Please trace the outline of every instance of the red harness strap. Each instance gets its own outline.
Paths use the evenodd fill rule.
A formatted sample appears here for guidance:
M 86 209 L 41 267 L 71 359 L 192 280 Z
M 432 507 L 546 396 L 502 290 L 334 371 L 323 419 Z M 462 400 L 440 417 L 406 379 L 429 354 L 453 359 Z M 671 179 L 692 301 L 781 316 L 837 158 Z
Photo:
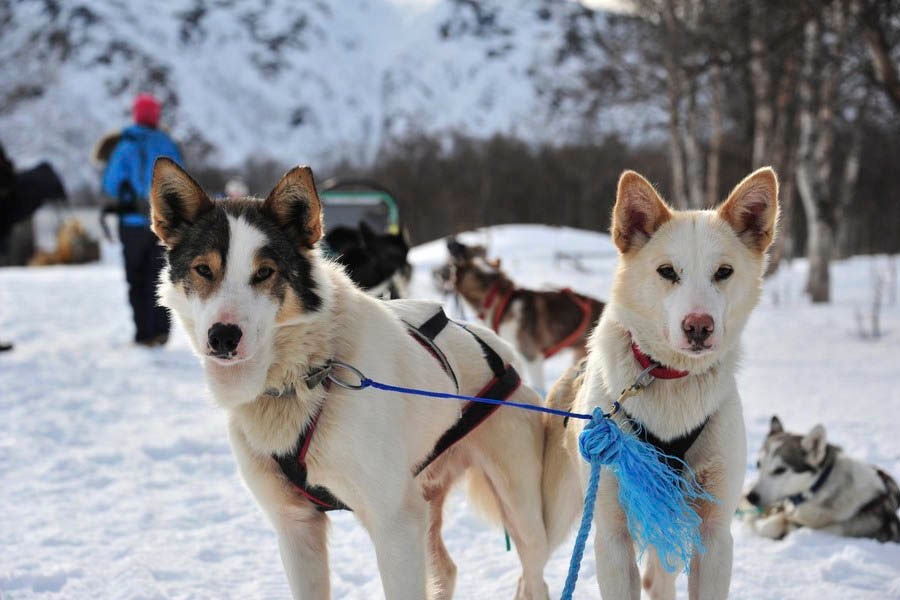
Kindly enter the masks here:
M 582 312 L 582 318 L 577 327 L 566 337 L 558 343 L 543 351 L 544 358 L 549 358 L 564 349 L 572 345 L 579 339 L 580 339 L 591 324 L 592 310 L 591 303 L 587 300 L 580 297 L 569 288 L 563 288 L 562 292 L 570 298 Z
M 512 287 L 509 291 L 499 298 L 497 305 L 492 314 L 490 326 L 495 332 L 499 332 L 499 328 L 501 324 L 513 295 L 516 290 Z M 502 280 L 498 280 L 489 289 L 481 308 L 478 313 L 478 317 L 483 320 L 487 317 L 493 307 L 494 301 L 498 296 L 502 284 Z
M 286 455 L 274 455 L 275 459 L 288 479 L 294 486 L 297 491 L 315 505 L 319 511 L 344 510 L 352 510 L 336 497 L 326 488 L 321 486 L 310 485 L 307 480 L 308 475 L 306 462 L 305 458 L 321 413 L 321 405 L 318 411 L 311 418 L 309 424 L 299 437 L 296 450 Z
M 678 379 L 689 375 L 689 371 L 682 371 L 663 366 L 659 366 L 650 371 L 650 375 L 658 379 Z M 636 343 L 632 341 L 632 348 L 633 354 L 643 370 L 655 363 L 649 356 L 642 352 Z
M 490 313 L 491 318 L 490 327 L 499 334 L 499 329 L 516 289 L 512 288 L 506 293 L 499 297 L 502 281 L 498 281 L 490 287 L 478 315 L 483 321 Z M 591 324 L 592 308 L 589 300 L 583 300 L 568 287 L 560 291 L 568 296 L 582 312 L 581 320 L 575 329 L 559 342 L 542 351 L 544 358 L 548 358 L 567 348 L 573 344 L 581 337 Z M 494 303 L 497 299 L 496 306 L 491 314 Z

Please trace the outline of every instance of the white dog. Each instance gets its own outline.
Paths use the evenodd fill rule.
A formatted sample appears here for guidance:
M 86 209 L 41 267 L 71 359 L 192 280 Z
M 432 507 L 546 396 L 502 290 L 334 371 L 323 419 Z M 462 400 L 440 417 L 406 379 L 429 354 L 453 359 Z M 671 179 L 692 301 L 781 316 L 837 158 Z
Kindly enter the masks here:
M 307 600 L 330 597 L 325 510 L 350 507 L 372 537 L 386 597 L 419 600 L 428 594 L 442 598 L 452 597 L 456 570 L 441 540 L 442 505 L 452 483 L 468 470 L 473 498 L 501 520 L 514 540 L 524 568 L 518 591 L 519 598 L 547 598 L 543 572 L 548 552 L 541 511 L 541 464 L 544 432 L 537 413 L 501 408 L 491 415 L 478 405 L 408 396 L 374 389 L 348 390 L 338 383 L 358 384 L 361 374 L 384 383 L 471 396 L 487 389 L 514 401 L 539 404 L 538 395 L 518 382 L 511 349 L 485 328 L 466 328 L 447 321 L 435 305 L 419 303 L 383 303 L 356 289 L 342 270 L 322 258 L 316 244 L 323 234 L 321 207 L 310 169 L 297 167 L 284 176 L 264 202 L 253 198 L 213 202 L 185 172 L 165 158 L 156 163 L 151 193 L 152 227 L 167 248 L 168 267 L 160 283 L 160 301 L 179 317 L 201 359 L 213 398 L 230 414 L 229 437 L 243 479 L 277 531 L 281 554 L 293 595 Z
M 621 256 L 610 300 L 591 339 L 588 358 L 564 375 L 551 393 L 549 404 L 587 414 L 599 405 L 606 413 L 647 367 L 656 380 L 639 394 L 624 401 L 616 417 L 627 428 L 627 418 L 641 424 L 644 440 L 689 463 L 703 487 L 719 501 L 695 506 L 702 519 L 700 535 L 706 550 L 692 559 L 688 586 L 691 598 L 727 598 L 730 583 L 732 559 L 731 519 L 740 498 L 747 450 L 741 405 L 735 381 L 741 331 L 759 298 L 766 251 L 774 236 L 778 211 L 776 175 L 766 167 L 745 178 L 717 210 L 672 211 L 647 181 L 635 172 L 625 172 L 619 181 L 611 234 Z M 634 548 L 618 498 L 615 476 L 603 471 L 594 519 L 597 577 L 602 597 L 608 600 L 639 599 L 642 589 Z M 545 521 L 552 548 L 563 540 L 580 508 L 579 468 L 585 481 L 588 467 L 578 456 L 577 438 L 582 426 L 572 421 L 564 431 L 558 419 L 549 419 L 544 482 Z M 664 571 L 657 556 L 650 551 L 642 583 L 652 598 L 674 598 L 674 574 Z

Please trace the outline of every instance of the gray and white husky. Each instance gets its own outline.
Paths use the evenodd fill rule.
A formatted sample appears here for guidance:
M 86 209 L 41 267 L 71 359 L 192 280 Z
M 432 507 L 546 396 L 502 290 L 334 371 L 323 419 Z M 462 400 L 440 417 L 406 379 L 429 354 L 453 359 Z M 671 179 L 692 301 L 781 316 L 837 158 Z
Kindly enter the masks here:
M 895 480 L 883 470 L 848 456 L 839 447 L 827 442 L 825 427 L 817 425 L 804 435 L 787 432 L 777 416 L 773 416 L 768 434 L 759 453 L 757 465 L 758 477 L 745 497 L 748 502 L 764 510 L 763 516 L 751 518 L 754 529 L 765 537 L 780 539 L 799 527 L 808 527 L 847 537 L 867 537 L 883 542 L 900 543 L 900 523 L 897 512 L 900 507 L 900 491 Z

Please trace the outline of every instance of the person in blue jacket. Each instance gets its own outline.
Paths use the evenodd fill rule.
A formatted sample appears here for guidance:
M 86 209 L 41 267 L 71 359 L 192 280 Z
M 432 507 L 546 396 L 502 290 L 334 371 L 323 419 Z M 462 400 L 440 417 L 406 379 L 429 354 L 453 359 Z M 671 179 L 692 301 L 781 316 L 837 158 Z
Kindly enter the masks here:
M 158 129 L 161 110 L 160 102 L 150 94 L 138 94 L 133 103 L 134 124 L 122 130 L 119 140 L 111 154 L 103 176 L 102 187 L 103 193 L 116 201 L 119 218 L 119 234 L 123 247 L 125 269 L 134 321 L 136 327 L 135 342 L 148 347 L 163 345 L 168 341 L 170 326 L 167 311 L 156 304 L 156 287 L 164 262 L 164 253 L 150 227 L 148 199 L 154 163 L 157 158 L 165 156 L 182 165 L 182 156 L 175 142 L 164 132 Z

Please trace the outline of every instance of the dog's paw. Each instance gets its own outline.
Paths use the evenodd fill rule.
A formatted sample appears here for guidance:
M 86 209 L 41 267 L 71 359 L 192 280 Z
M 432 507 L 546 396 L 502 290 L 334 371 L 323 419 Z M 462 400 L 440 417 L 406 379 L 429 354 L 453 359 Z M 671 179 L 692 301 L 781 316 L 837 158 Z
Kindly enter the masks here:
M 780 512 L 772 515 L 760 517 L 753 522 L 753 526 L 756 533 L 764 537 L 775 540 L 779 540 L 784 538 L 790 530 L 790 524 L 785 514 Z

